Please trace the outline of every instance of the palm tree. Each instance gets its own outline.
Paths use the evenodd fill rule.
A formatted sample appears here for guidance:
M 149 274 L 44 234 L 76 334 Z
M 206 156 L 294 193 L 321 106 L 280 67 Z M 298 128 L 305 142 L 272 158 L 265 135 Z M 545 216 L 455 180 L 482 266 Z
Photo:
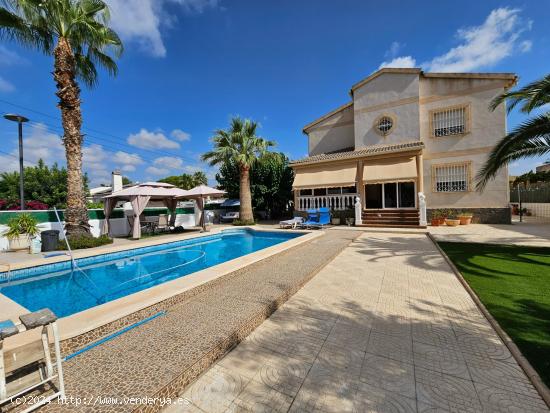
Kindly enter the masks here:
M 202 161 L 208 161 L 212 166 L 229 162 L 233 162 L 237 164 L 239 168 L 240 183 L 239 187 L 240 207 L 240 221 L 249 222 L 253 221 L 253 217 L 250 184 L 250 170 L 256 162 L 264 156 L 267 152 L 268 148 L 274 146 L 275 143 L 256 136 L 257 123 L 248 119 L 242 119 L 239 117 L 234 117 L 231 121 L 230 129 L 224 130 L 217 130 L 212 138 L 214 149 L 202 155 Z
M 502 139 L 498 143 L 489 155 L 488 159 L 476 177 L 478 190 L 483 190 L 487 184 L 497 173 L 502 167 L 515 160 L 535 156 L 542 156 L 550 153 L 550 111 L 546 111 L 522 123 Z M 508 112 L 519 105 L 520 111 L 527 114 L 550 103 L 550 74 L 543 78 L 529 84 L 518 90 L 504 93 L 495 98 L 491 104 L 491 109 L 495 110 L 502 102 L 509 101 Z
M 0 0 L 0 37 L 10 39 L 54 57 L 54 68 L 53 75 L 57 88 L 56 94 L 59 99 L 58 106 L 61 112 L 64 133 L 62 137 L 66 152 L 67 172 L 67 208 L 65 214 L 66 229 L 68 234 L 89 234 L 89 228 L 82 172 L 82 147 L 83 137 L 81 133 L 82 122 L 79 79 L 90 87 L 96 85 L 98 75 L 96 67 L 104 68 L 111 75 L 117 74 L 117 67 L 110 53 L 119 58 L 123 50 L 121 41 L 115 32 L 108 27 L 109 13 L 107 5 L 101 0 Z

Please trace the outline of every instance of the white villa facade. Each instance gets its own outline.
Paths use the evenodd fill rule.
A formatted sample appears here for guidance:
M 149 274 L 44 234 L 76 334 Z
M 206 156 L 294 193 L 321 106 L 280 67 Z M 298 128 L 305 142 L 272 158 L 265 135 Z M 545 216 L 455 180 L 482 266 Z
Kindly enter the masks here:
M 475 191 L 474 179 L 493 147 L 506 134 L 506 111 L 503 104 L 492 112 L 489 107 L 491 100 L 516 83 L 517 75 L 509 73 L 427 73 L 417 69 L 403 69 L 383 68 L 351 87 L 351 101 L 305 126 L 303 131 L 308 137 L 308 157 L 292 162 L 295 173 L 294 188 L 296 210 L 327 206 L 337 210 L 351 208 L 358 196 L 367 223 L 391 223 L 414 216 L 419 207 L 419 193 L 424 194 L 429 218 L 435 209 L 452 209 L 458 212 L 469 211 L 474 212 L 474 221 L 485 223 L 510 223 L 508 172 L 504 167 L 482 192 Z M 375 218 L 384 216 L 394 217 L 378 222 Z

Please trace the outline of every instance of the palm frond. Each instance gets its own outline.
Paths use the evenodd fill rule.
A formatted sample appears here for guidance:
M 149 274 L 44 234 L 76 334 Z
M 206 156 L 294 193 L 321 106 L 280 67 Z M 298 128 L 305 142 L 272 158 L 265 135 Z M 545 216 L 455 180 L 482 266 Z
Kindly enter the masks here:
M 550 74 L 540 79 L 532 82 L 518 90 L 506 92 L 496 97 L 490 104 L 490 108 L 494 110 L 501 104 L 507 100 L 507 111 L 509 112 L 517 106 L 521 104 L 520 110 L 525 113 L 529 113 L 533 110 L 546 104 L 550 103 Z
M 479 172 L 476 177 L 476 189 L 482 191 L 491 179 L 495 177 L 499 170 L 510 162 L 532 156 L 542 156 L 550 153 L 550 112 L 548 112 L 528 120 L 521 124 L 499 142 L 491 152 L 486 162 Z

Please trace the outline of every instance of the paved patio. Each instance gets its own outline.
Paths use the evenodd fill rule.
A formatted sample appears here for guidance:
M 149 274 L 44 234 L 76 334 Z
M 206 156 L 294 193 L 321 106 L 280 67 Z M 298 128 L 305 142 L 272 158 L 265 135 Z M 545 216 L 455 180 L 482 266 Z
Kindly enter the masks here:
M 454 227 L 443 226 L 437 227 L 433 227 L 429 226 L 427 230 L 439 241 L 458 242 L 469 242 L 534 246 L 550 247 L 550 223 L 544 223 L 528 220 L 525 222 L 514 221 L 512 225 L 503 225 L 477 224 Z
M 548 408 L 498 336 L 480 312 L 435 247 L 424 234 L 364 233 L 322 270 L 303 288 L 231 352 L 215 364 L 181 395 L 190 403 L 167 408 L 165 413 L 186 412 L 231 412 L 235 411 L 272 412 L 548 412 Z

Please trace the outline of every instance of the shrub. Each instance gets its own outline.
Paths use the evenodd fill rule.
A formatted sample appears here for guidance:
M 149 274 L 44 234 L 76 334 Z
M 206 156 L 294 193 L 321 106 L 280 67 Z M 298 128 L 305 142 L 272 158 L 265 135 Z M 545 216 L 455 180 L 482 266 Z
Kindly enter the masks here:
M 31 215 L 26 213 L 24 213 L 10 219 L 7 224 L 8 228 L 4 235 L 10 240 L 16 238 L 20 235 L 26 234 L 30 239 L 39 233 L 38 224 L 37 220 Z
M 242 226 L 255 225 L 255 221 L 251 220 L 243 220 L 237 219 L 233 221 L 233 225 L 236 226 Z
M 68 239 L 71 249 L 75 250 L 80 249 L 92 248 L 113 243 L 113 239 L 110 238 L 106 235 L 102 235 L 96 239 L 92 236 L 85 236 L 81 235 L 77 236 L 69 237 Z M 64 240 L 60 240 L 58 244 L 58 250 L 66 250 L 67 248 L 66 244 Z

